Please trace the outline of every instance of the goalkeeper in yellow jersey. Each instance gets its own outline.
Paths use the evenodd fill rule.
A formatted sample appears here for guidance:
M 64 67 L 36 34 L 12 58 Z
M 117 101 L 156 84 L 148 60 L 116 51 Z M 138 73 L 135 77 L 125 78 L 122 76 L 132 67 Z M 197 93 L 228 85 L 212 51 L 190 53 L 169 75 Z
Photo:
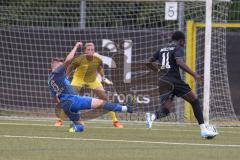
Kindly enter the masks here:
M 86 43 L 84 47 L 84 53 L 74 58 L 74 59 L 70 67 L 68 68 L 67 73 L 68 77 L 74 70 L 74 73 L 73 78 L 71 84 L 79 93 L 82 87 L 86 87 L 92 89 L 98 97 L 99 98 L 103 100 L 107 100 L 107 96 L 102 84 L 98 78 L 97 79 L 98 74 L 102 77 L 102 81 L 107 84 L 109 85 L 113 85 L 113 83 L 104 76 L 103 63 L 99 55 L 95 51 L 95 47 L 93 43 Z M 110 116 L 111 116 L 114 127 L 119 128 L 123 128 L 123 126 L 118 120 L 115 113 L 115 112 L 110 111 L 112 112 L 109 112 Z M 64 122 L 60 119 L 56 121 L 55 126 L 61 126 Z

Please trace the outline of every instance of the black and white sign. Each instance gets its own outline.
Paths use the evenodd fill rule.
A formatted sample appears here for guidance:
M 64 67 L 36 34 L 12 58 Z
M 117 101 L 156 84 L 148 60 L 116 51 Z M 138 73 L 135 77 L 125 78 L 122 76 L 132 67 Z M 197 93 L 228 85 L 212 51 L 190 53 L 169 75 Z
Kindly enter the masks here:
M 165 20 L 177 20 L 178 3 L 176 2 L 166 2 L 165 5 Z

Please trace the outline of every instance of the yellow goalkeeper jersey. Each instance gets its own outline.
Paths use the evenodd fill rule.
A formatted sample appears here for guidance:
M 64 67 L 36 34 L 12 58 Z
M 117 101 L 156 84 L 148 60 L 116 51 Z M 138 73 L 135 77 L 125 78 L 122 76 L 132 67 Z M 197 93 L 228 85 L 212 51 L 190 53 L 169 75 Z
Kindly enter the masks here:
M 98 53 L 94 53 L 93 55 L 93 59 L 91 60 L 89 60 L 87 59 L 85 54 L 82 54 L 78 56 L 75 58 L 74 59 L 71 65 L 72 65 L 73 68 L 77 68 L 76 69 L 73 76 L 74 79 L 77 79 L 84 82 L 94 82 L 96 80 L 97 76 L 97 71 L 100 65 L 102 65 L 102 61 Z

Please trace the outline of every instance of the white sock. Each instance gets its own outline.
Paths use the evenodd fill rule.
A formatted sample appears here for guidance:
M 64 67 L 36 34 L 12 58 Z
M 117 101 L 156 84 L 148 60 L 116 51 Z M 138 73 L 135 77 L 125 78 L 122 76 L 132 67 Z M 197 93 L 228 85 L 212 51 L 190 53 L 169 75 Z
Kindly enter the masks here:
M 206 129 L 206 128 L 205 124 L 200 124 L 200 129 L 201 131 L 205 131 Z
M 122 106 L 122 111 L 125 112 L 126 112 L 128 108 L 126 107 L 128 106 Z

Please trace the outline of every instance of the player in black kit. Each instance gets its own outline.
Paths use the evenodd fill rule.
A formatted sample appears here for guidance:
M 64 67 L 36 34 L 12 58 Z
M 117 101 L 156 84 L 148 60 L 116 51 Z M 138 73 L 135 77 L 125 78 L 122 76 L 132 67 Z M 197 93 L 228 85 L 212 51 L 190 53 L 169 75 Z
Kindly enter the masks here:
M 184 52 L 185 36 L 183 32 L 177 31 L 172 34 L 172 42 L 161 48 L 148 60 L 147 67 L 154 71 L 158 72 L 167 71 L 165 74 L 160 77 L 159 82 L 159 88 L 160 92 L 164 90 L 163 87 L 168 88 L 168 92 L 165 92 L 161 97 L 162 105 L 159 110 L 152 114 L 146 112 L 146 124 L 147 128 L 152 128 L 152 122 L 156 119 L 166 116 L 170 113 L 169 108 L 165 107 L 168 103 L 172 101 L 174 96 L 181 97 L 185 100 L 190 103 L 193 109 L 194 114 L 200 126 L 201 132 L 201 136 L 205 138 L 213 138 L 219 133 L 209 130 L 207 125 L 204 124 L 203 114 L 200 107 L 200 103 L 198 99 L 195 94 L 191 90 L 188 84 L 185 83 L 182 79 L 179 71 L 179 67 L 184 71 L 193 76 L 195 80 L 203 80 L 202 76 L 192 71 L 184 62 Z M 160 67 L 157 66 L 160 65 Z

